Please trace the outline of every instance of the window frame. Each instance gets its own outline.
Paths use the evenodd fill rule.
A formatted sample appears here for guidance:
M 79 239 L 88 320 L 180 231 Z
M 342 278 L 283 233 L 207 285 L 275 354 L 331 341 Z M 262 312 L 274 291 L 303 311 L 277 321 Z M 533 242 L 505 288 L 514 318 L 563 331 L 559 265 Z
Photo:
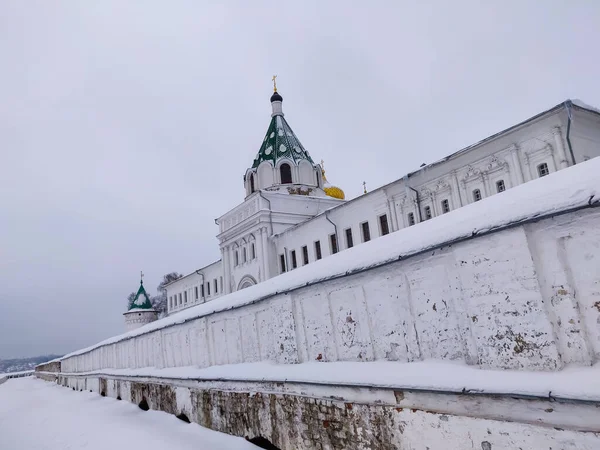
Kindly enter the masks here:
M 315 260 L 321 260 L 322 258 L 322 251 L 321 247 L 320 240 L 318 240 L 314 242 L 315 258 Z
M 302 246 L 303 264 L 304 265 L 310 264 L 309 263 L 308 246 L 306 245 L 304 246 Z
M 339 251 L 339 246 L 337 241 L 337 237 L 335 233 L 334 233 L 330 235 L 329 234 L 329 238 L 330 250 L 332 255 L 338 253 Z
M 354 246 L 353 239 L 353 232 L 351 227 L 346 229 L 345 230 L 346 248 L 348 249 L 353 247 Z
M 428 205 L 424 207 L 425 219 L 424 219 L 425 221 L 429 220 L 433 218 L 431 206 Z
M 378 219 L 380 228 L 380 236 L 384 236 L 390 234 L 390 230 L 389 223 L 387 215 L 387 213 L 385 213 L 377 217 L 379 218 Z M 385 226 L 384 228 L 384 224 L 385 222 Z M 384 229 L 385 227 L 385 231 L 384 233 Z
M 364 243 L 369 242 L 371 239 L 369 221 L 365 221 L 360 224 L 361 235 L 363 244 Z M 366 234 L 365 232 L 366 229 Z
M 415 217 L 415 216 L 414 212 L 409 212 L 407 215 L 408 224 L 409 228 L 410 226 L 414 226 L 416 224 Z
M 538 164 L 536 168 L 537 168 L 538 178 L 541 178 L 550 174 L 550 169 L 548 163 L 544 162 Z
M 293 184 L 292 168 L 290 164 L 286 162 L 284 162 L 279 166 L 280 178 L 281 184 Z M 289 177 L 289 181 L 284 181 L 284 166 L 286 166 L 289 171 Z M 288 173 L 286 170 L 285 176 L 286 174 L 285 180 L 287 180 L 288 178 Z
M 497 180 L 495 184 L 497 193 L 500 193 L 505 191 L 506 190 L 506 186 L 504 181 L 502 178 L 501 180 Z M 501 185 L 501 189 L 500 187 Z
M 286 272 L 285 256 L 284 254 L 280 254 L 279 256 L 280 268 L 280 274 L 282 274 Z
M 293 250 L 291 250 L 291 260 L 292 258 L 291 270 L 295 269 L 298 267 L 297 264 L 296 252 L 295 249 Z
M 441 202 L 442 213 L 445 214 L 449 212 L 450 212 L 450 207 L 449 200 L 447 199 L 443 199 Z
M 474 202 L 476 202 L 481 201 L 483 197 L 481 193 L 481 190 L 477 188 L 472 191 L 472 197 Z

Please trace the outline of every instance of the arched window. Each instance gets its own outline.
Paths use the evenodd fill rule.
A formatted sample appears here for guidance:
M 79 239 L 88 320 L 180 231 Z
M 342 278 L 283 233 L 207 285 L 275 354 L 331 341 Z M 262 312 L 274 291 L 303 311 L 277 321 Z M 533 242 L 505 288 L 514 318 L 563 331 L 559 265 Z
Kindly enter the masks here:
M 246 247 L 244 247 L 242 251 L 243 255 L 243 261 L 244 263 L 247 262 L 247 254 Z
M 280 166 L 281 183 L 284 184 L 290 184 L 292 183 L 292 179 L 291 168 L 289 164 L 285 163 Z
M 239 255 L 237 249 L 234 254 L 234 260 L 235 264 L 233 265 L 238 266 L 239 264 Z
M 256 258 L 255 245 L 253 242 L 251 245 L 251 259 L 255 259 Z
M 255 192 L 255 185 L 254 178 L 253 174 L 250 174 L 250 192 L 253 193 Z

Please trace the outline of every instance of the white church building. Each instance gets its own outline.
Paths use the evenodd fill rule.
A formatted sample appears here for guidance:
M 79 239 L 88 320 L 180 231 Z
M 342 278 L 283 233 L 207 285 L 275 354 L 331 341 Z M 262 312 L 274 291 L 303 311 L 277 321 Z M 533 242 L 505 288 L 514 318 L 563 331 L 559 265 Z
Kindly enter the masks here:
M 519 185 L 600 155 L 600 111 L 575 100 L 568 100 L 531 118 L 404 176 L 393 182 L 346 202 L 342 190 L 328 183 L 322 164 L 315 163 L 285 119 L 282 108 L 283 99 L 276 89 L 271 98 L 272 111 L 270 124 L 259 150 L 244 177 L 246 196 L 243 202 L 217 219 L 221 258 L 167 285 L 167 298 L 169 314 L 247 287 L 381 236 L 412 226 Z

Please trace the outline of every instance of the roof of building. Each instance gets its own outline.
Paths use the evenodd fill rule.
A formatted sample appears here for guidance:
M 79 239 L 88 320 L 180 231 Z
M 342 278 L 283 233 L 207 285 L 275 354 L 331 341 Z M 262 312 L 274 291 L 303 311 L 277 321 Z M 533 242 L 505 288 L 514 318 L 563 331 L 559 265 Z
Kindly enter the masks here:
M 129 307 L 129 311 L 134 310 L 138 310 L 142 309 L 149 310 L 153 309 L 153 307 L 149 297 L 145 290 L 143 284 L 143 280 L 140 281 L 140 286 L 133 301 Z
M 306 160 L 313 164 L 313 161 L 308 153 L 304 148 L 285 119 L 282 113 L 274 113 L 263 141 L 259 150 L 253 163 L 252 168 L 256 168 L 264 161 L 271 161 L 275 166 L 280 159 L 289 159 L 297 163 L 301 160 Z M 281 102 L 283 99 L 276 91 L 271 98 L 271 102 Z

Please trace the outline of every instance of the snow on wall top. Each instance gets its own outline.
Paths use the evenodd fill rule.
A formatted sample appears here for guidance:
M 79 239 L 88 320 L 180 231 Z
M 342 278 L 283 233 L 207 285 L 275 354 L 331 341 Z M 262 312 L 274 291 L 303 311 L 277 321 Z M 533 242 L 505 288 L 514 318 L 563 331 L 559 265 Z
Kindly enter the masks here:
M 65 355 L 62 359 L 86 353 L 96 348 L 215 313 L 239 307 L 311 284 L 378 266 L 459 240 L 499 230 L 511 225 L 534 219 L 591 205 L 600 206 L 600 158 L 596 158 L 572 167 L 524 184 L 443 215 L 360 245 L 275 277 L 246 289 L 223 296 L 213 301 L 192 307 L 168 317 L 123 334 L 108 339 L 89 347 Z

